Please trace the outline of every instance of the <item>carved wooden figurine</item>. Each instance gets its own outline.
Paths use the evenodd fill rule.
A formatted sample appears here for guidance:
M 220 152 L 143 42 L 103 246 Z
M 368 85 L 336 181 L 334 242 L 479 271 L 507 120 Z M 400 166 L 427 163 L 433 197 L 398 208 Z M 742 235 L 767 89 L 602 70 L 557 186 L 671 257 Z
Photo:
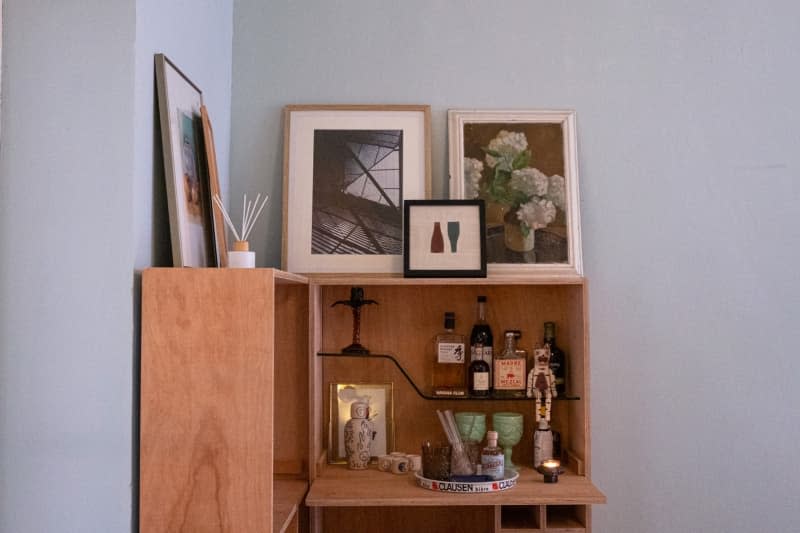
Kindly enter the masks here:
M 536 398 L 535 417 L 537 424 L 542 416 L 549 422 L 551 414 L 551 400 L 557 396 L 555 376 L 549 366 L 550 354 L 550 348 L 547 346 L 534 348 L 534 368 L 529 371 L 527 385 L 527 396 Z M 542 397 L 545 397 L 545 405 L 544 414 L 542 411 Z

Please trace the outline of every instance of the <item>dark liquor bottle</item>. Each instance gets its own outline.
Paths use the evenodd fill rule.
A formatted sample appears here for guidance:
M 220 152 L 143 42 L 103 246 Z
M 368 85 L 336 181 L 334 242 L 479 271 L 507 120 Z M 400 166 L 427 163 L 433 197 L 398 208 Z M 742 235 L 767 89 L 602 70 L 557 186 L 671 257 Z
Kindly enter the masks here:
M 493 349 L 493 336 L 491 328 L 486 320 L 486 296 L 481 295 L 477 297 L 478 309 L 478 315 L 477 320 L 472 329 L 470 337 L 471 360 L 476 359 L 476 347 L 480 346 L 482 353 L 482 360 L 488 364 L 489 368 L 489 384 L 490 390 L 492 385 Z
M 559 396 L 563 396 L 566 391 L 566 357 L 564 351 L 559 348 L 556 344 L 555 333 L 555 322 L 544 322 L 544 344 L 549 345 L 551 354 L 549 365 L 556 381 L 556 390 Z
M 483 346 L 479 344 L 472 344 L 472 350 L 473 358 L 468 369 L 469 381 L 469 395 L 476 397 L 487 397 L 490 393 L 490 378 L 489 380 L 490 369 L 489 365 L 483 358 Z

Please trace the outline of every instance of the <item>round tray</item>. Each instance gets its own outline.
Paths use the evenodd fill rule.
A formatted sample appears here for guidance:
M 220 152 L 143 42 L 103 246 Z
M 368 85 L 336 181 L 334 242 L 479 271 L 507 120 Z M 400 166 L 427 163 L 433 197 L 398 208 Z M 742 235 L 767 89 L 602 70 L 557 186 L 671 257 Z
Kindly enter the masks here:
M 457 482 L 434 480 L 423 477 L 419 471 L 414 474 L 418 485 L 423 488 L 434 491 L 452 493 L 487 493 L 508 490 L 516 485 L 519 474 L 516 470 L 507 469 L 503 479 L 483 482 Z

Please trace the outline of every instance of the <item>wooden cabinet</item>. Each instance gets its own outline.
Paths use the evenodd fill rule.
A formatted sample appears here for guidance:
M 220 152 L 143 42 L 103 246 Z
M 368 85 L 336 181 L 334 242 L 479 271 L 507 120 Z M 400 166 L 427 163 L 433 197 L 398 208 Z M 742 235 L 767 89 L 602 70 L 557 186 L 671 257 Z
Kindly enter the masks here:
M 605 497 L 591 482 L 587 289 L 584 279 L 529 280 L 518 278 L 458 279 L 409 279 L 375 276 L 298 276 L 271 269 L 149 269 L 143 275 L 141 393 L 140 531 L 245 532 L 296 531 L 401 532 L 418 531 L 583 533 L 591 530 L 591 504 L 605 503 Z M 329 421 L 328 386 L 337 382 L 393 382 L 395 449 L 418 454 L 422 440 L 444 437 L 434 409 L 523 412 L 526 432 L 514 451 L 514 461 L 523 465 L 517 487 L 504 492 L 476 495 L 442 494 L 418 488 L 411 476 L 397 476 L 375 470 L 355 471 L 327 463 Z M 444 311 L 455 311 L 458 331 L 467 334 L 475 318 L 477 295 L 487 295 L 488 321 L 498 339 L 505 328 L 522 330 L 522 346 L 527 350 L 542 337 L 542 324 L 549 319 L 557 323 L 558 342 L 568 356 L 568 398 L 553 401 L 552 422 L 569 454 L 568 471 L 557 484 L 545 484 L 531 466 L 534 403 L 530 400 L 425 399 L 430 383 L 431 338 L 441 329 Z M 348 298 L 351 286 L 363 286 L 367 297 L 380 303 L 362 308 L 361 342 L 375 353 L 390 354 L 405 373 L 388 358 L 325 357 L 321 353 L 336 352 L 351 342 L 352 318 L 349 308 L 330 304 Z
M 543 531 L 551 533 L 591 531 L 591 504 L 605 503 L 605 496 L 590 482 L 591 462 L 589 399 L 589 360 L 586 281 L 582 278 L 535 280 L 510 277 L 479 279 L 405 279 L 397 277 L 351 277 L 315 276 L 311 281 L 312 343 L 311 402 L 311 452 L 316 459 L 306 503 L 312 510 L 313 522 L 319 531 L 341 531 L 341 523 L 348 523 L 347 531 L 418 531 L 503 532 Z M 517 487 L 505 492 L 478 495 L 444 494 L 419 489 L 410 476 L 396 476 L 372 470 L 361 472 L 327 464 L 325 451 L 329 429 L 327 386 L 339 382 L 393 382 L 394 395 L 395 449 L 418 454 L 422 440 L 444 438 L 435 410 L 472 411 L 492 412 L 509 411 L 524 413 L 525 432 L 519 445 L 514 447 L 514 462 L 523 465 Z M 562 444 L 569 456 L 568 471 L 557 484 L 543 484 L 543 477 L 531 468 L 533 453 L 534 403 L 530 400 L 428 399 L 433 336 L 441 330 L 444 311 L 455 311 L 457 332 L 468 334 L 475 319 L 477 295 L 487 295 L 487 319 L 494 331 L 496 347 L 504 329 L 522 330 L 521 346 L 528 350 L 542 338 L 544 321 L 556 321 L 559 345 L 568 355 L 567 397 L 553 401 L 552 426 L 561 433 Z M 374 353 L 391 354 L 407 376 L 388 358 L 320 357 L 350 344 L 352 317 L 347 308 L 329 306 L 336 300 L 347 299 L 351 285 L 365 287 L 365 297 L 380 303 L 361 308 L 361 342 Z
M 308 280 L 274 270 L 184 269 L 149 269 L 143 273 L 142 309 L 140 465 L 140 531 L 145 532 L 251 532 L 296 531 L 301 518 L 297 513 L 308 486 Z

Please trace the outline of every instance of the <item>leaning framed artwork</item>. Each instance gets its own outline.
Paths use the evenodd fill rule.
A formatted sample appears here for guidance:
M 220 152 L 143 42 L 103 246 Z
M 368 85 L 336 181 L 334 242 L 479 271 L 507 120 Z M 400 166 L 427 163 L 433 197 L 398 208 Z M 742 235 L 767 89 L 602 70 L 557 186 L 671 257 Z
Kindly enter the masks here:
M 582 276 L 582 264 L 575 117 L 574 110 L 449 110 L 448 116 L 450 171 L 450 198 L 482 199 L 486 202 L 487 246 L 488 273 L 509 275 Z
M 366 401 L 369 405 L 368 418 L 373 424 L 374 437 L 370 446 L 371 458 L 376 458 L 394 451 L 393 387 L 391 382 L 384 383 L 329 383 L 329 399 L 328 463 L 342 463 L 346 461 L 345 440 L 345 426 L 351 417 L 350 406 L 355 401 Z
M 209 115 L 206 106 L 202 104 L 201 109 L 202 126 L 206 158 L 206 167 L 208 171 L 208 189 L 211 199 L 218 195 L 222 200 L 221 195 L 213 131 Z M 212 199 L 211 203 L 212 215 L 211 226 L 214 246 L 216 265 L 222 267 L 228 267 L 227 250 L 224 216 L 218 205 Z
M 485 224 L 484 200 L 405 200 L 404 205 L 404 277 L 486 277 Z
M 203 133 L 201 115 L 202 91 L 163 54 L 156 54 L 155 59 L 159 111 L 173 259 L 173 265 L 177 267 L 204 267 L 216 265 L 212 240 L 211 200 L 209 195 L 205 156 L 203 152 Z
M 405 199 L 424 199 L 430 196 L 430 107 L 421 105 L 303 105 L 286 107 L 284 114 L 284 160 L 282 266 L 286 271 L 302 273 L 402 273 L 402 206 Z

